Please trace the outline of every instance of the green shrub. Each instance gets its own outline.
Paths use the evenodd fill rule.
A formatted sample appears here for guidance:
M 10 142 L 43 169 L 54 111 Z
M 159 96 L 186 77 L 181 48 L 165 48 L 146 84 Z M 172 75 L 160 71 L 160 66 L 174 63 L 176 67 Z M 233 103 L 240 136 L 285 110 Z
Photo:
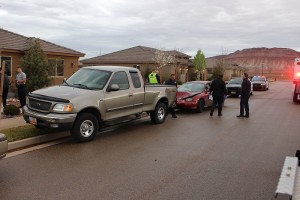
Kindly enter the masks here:
M 11 115 L 9 116 L 19 115 L 20 113 L 20 109 L 14 105 L 7 105 L 6 108 L 5 106 L 3 111 L 5 115 Z

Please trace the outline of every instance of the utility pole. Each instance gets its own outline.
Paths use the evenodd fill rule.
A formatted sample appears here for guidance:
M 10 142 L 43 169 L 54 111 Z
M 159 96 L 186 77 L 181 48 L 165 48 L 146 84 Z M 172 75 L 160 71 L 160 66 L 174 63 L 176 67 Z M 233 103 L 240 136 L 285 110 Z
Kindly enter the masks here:
M 264 63 L 261 64 L 262 70 L 262 77 L 263 75 L 263 71 Z

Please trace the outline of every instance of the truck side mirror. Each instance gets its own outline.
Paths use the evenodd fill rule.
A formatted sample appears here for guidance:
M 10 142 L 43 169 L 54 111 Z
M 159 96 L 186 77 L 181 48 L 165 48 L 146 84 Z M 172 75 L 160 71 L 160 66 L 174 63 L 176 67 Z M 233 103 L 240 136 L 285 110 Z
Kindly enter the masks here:
M 107 92 L 116 91 L 118 91 L 120 88 L 118 84 L 113 84 L 107 87 Z

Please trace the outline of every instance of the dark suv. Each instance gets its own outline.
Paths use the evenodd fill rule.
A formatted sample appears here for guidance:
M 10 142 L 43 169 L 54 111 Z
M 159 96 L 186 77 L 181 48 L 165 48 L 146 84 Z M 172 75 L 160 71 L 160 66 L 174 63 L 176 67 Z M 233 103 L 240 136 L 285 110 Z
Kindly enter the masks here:
M 227 91 L 227 95 L 234 96 L 238 97 L 240 95 L 241 91 L 241 87 L 243 79 L 244 78 L 239 77 L 237 78 L 232 78 L 228 83 L 226 86 Z M 251 90 L 250 94 L 252 95 L 253 90 L 253 86 L 251 82 Z

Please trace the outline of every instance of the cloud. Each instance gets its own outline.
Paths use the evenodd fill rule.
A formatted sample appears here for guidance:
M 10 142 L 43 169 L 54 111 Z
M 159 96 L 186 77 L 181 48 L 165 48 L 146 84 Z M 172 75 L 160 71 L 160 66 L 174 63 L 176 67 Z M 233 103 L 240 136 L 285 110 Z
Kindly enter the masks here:
M 222 49 L 227 49 L 229 53 L 243 48 L 260 47 L 286 47 L 300 50 L 300 44 L 296 42 L 300 31 L 299 21 L 300 15 L 297 9 L 300 5 L 299 0 L 254 0 L 250 1 L 242 0 L 230 0 L 226 1 L 220 0 L 201 1 L 187 0 L 154 0 L 150 1 L 138 0 L 112 0 L 108 1 L 98 0 L 67 0 L 63 1 L 37 0 L 22 0 L 18 1 L 0 0 L 0 27 L 23 35 L 37 37 L 86 53 L 86 57 L 94 56 L 105 53 L 116 51 L 138 45 L 142 45 L 156 48 L 177 49 L 193 56 L 200 47 L 207 57 L 219 54 Z

